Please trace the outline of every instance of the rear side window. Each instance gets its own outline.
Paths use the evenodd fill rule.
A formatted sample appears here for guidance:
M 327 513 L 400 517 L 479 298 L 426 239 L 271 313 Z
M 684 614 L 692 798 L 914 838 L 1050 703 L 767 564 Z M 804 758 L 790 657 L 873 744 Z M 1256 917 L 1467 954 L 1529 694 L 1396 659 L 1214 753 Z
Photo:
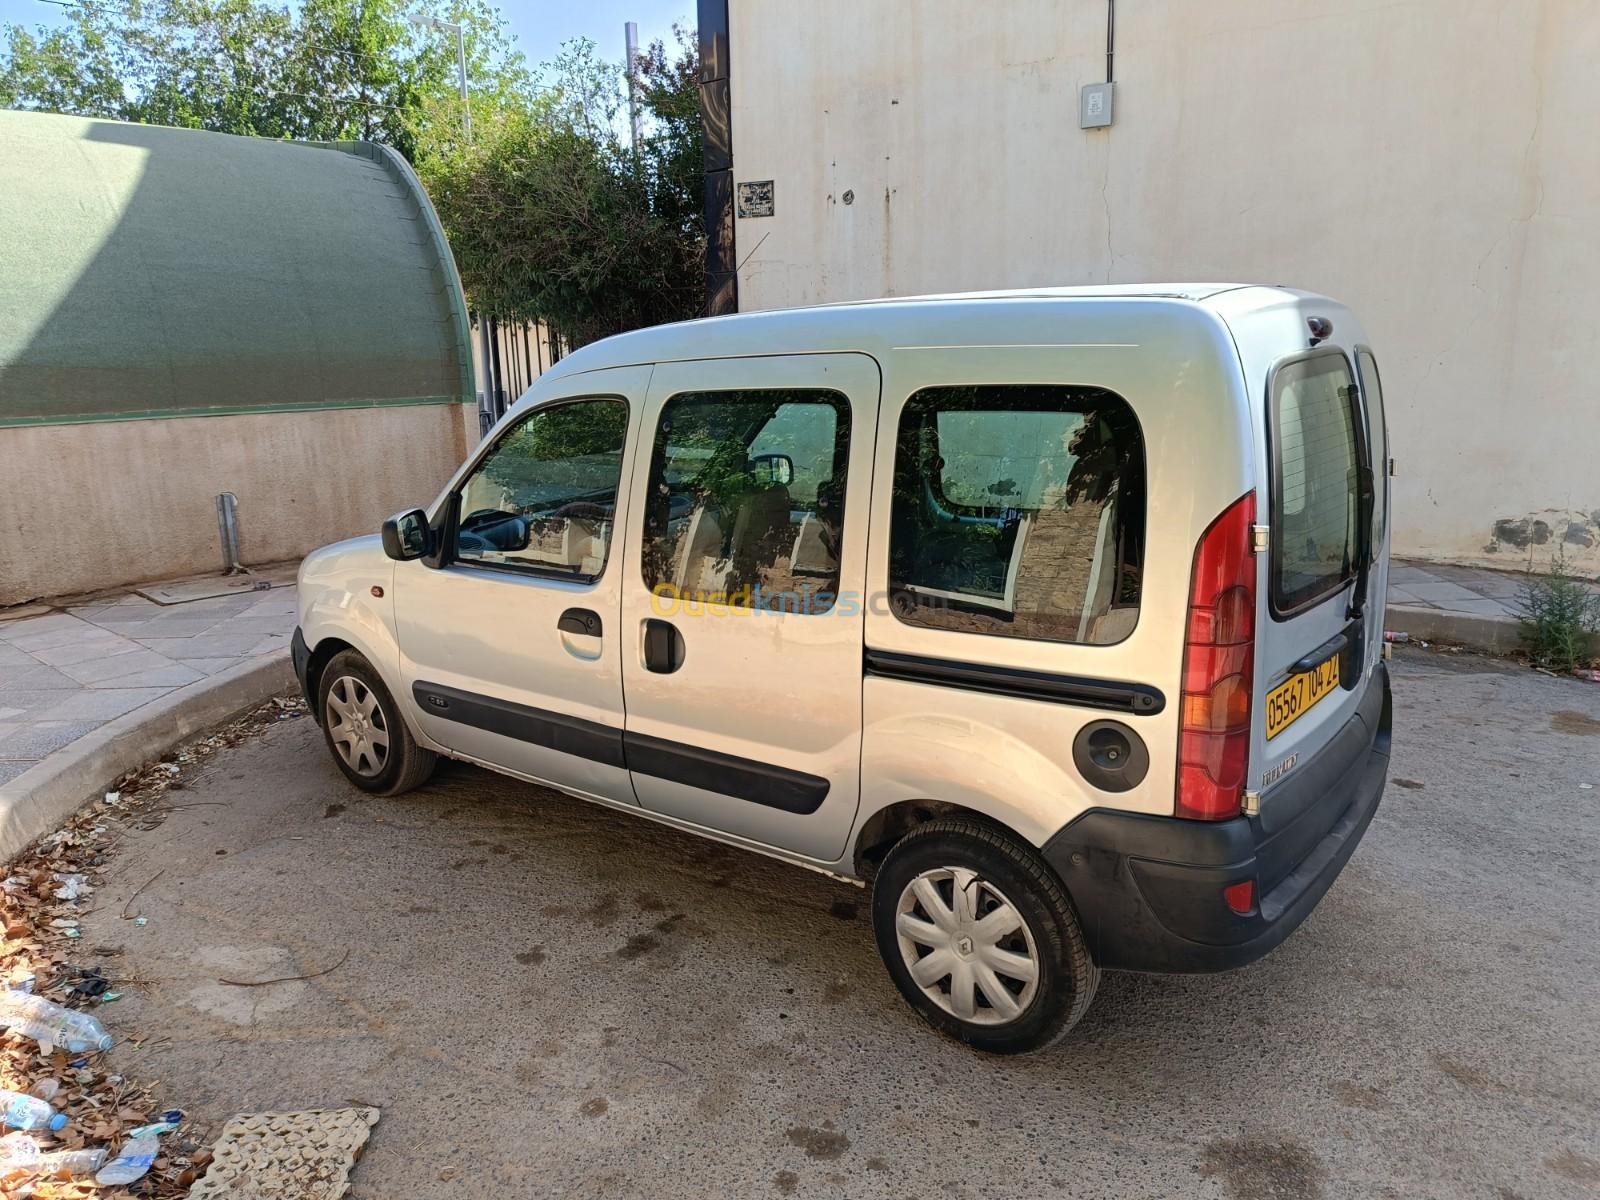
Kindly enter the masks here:
M 1285 364 L 1274 372 L 1272 390 L 1273 475 L 1272 482 L 1272 599 L 1275 614 L 1288 616 L 1337 592 L 1355 573 L 1358 530 L 1358 435 L 1350 393 L 1352 380 L 1343 353 L 1327 352 Z
M 1066 386 L 987 385 L 925 389 L 911 396 L 903 410 L 898 431 L 890 537 L 890 586 L 894 612 L 907 624 L 939 629 L 1064 642 L 1108 644 L 1126 639 L 1137 621 L 1145 524 L 1144 447 L 1133 411 L 1122 398 L 1102 389 Z

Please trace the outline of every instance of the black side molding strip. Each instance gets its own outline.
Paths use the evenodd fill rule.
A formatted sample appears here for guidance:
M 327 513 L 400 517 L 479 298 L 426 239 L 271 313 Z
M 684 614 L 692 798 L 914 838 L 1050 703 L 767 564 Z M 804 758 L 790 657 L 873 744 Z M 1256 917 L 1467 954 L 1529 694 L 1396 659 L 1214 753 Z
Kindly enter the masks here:
M 825 799 L 831 785 L 828 779 L 785 768 L 633 732 L 623 735 L 629 769 L 635 772 L 715 792 L 800 815 L 815 813 Z
M 423 711 L 441 718 L 626 770 L 622 731 L 604 724 L 422 681 L 413 685 L 414 698 Z
M 1036 671 L 869 649 L 865 649 L 865 671 L 870 675 L 947 687 L 1144 716 L 1154 715 L 1162 711 L 1166 703 L 1161 691 L 1151 686 L 1092 678 L 1068 676 Z
M 831 784 L 827 778 L 638 733 L 624 732 L 611 726 L 419 680 L 413 687 L 414 699 L 423 710 L 437 717 L 612 766 L 801 815 L 813 814 L 825 800 Z

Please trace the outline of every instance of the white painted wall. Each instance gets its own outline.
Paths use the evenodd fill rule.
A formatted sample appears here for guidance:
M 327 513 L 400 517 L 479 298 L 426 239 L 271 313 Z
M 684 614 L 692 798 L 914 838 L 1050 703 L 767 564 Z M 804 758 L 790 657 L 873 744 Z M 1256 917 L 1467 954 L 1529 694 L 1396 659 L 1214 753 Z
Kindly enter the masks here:
M 1394 525 L 1399 553 L 1509 567 L 1543 559 L 1564 543 L 1570 565 L 1600 573 L 1600 3 L 1577 0 L 1122 0 L 1117 9 L 1116 125 L 1100 132 L 1077 129 L 1078 87 L 1104 78 L 1105 0 L 730 0 L 735 181 L 775 179 L 775 217 L 737 220 L 742 310 L 866 297 L 1043 284 L 1231 279 L 1289 284 L 1335 295 L 1360 312 L 1380 354 L 1397 466 Z M 1522 550 L 1499 522 L 1546 524 L 1548 540 Z

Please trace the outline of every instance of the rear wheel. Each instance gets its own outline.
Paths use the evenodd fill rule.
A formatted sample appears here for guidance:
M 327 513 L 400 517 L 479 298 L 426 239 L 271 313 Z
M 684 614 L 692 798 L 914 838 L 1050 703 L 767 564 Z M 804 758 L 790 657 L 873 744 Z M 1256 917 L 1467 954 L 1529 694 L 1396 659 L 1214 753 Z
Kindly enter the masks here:
M 427 780 L 437 765 L 437 755 L 415 743 L 390 692 L 365 658 L 351 649 L 336 655 L 322 671 L 319 681 L 319 709 L 326 741 L 341 772 L 360 789 L 376 794 L 393 795 L 415 788 Z
M 873 919 L 880 953 L 906 1000 L 934 1027 L 981 1050 L 1014 1054 L 1049 1046 L 1065 1035 L 1086 1011 L 1100 979 L 1062 884 L 1033 850 L 1002 831 L 976 821 L 954 818 L 931 822 L 912 831 L 891 849 L 874 882 Z

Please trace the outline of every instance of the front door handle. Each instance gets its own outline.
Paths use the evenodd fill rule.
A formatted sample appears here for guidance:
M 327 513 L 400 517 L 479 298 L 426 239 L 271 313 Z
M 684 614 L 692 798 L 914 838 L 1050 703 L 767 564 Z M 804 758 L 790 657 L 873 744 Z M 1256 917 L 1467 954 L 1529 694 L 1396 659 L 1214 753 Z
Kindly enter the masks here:
M 601 637 L 603 633 L 603 625 L 599 615 L 591 610 L 580 608 L 569 608 L 560 615 L 557 628 L 561 632 L 592 637 Z
M 672 674 L 681 667 L 685 656 L 685 646 L 682 637 L 673 625 L 665 621 L 651 618 L 643 623 L 643 655 L 645 668 L 655 673 Z

